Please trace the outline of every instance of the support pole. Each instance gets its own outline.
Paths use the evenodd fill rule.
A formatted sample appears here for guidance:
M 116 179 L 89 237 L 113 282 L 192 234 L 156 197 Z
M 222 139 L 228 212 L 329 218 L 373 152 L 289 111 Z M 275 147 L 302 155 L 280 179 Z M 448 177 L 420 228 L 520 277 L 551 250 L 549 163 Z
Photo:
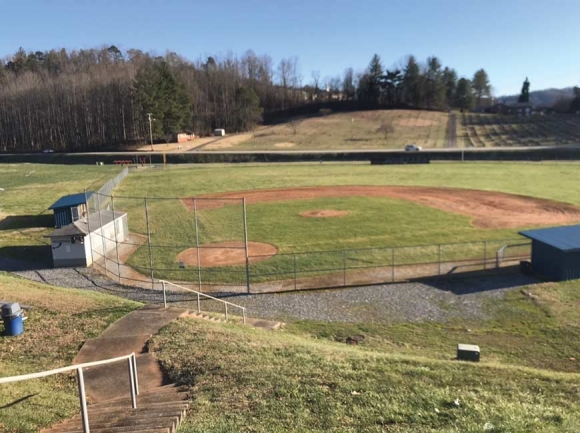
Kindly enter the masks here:
M 99 219 L 100 231 L 102 241 L 104 264 L 105 270 L 105 274 L 106 276 L 108 272 L 107 265 L 107 258 L 106 241 L 105 234 L 103 226 L 101 211 L 100 193 L 97 193 L 97 202 Z
M 117 264 L 118 272 L 118 279 L 120 285 L 121 283 L 121 267 L 119 255 L 118 239 L 117 234 L 117 221 L 115 217 L 114 197 L 112 196 L 110 197 L 111 201 L 111 206 L 113 214 L 114 222 L 115 239 L 116 255 Z
M 438 244 L 438 274 L 440 277 L 441 273 L 441 244 Z
M 88 236 L 89 241 L 90 245 L 91 259 L 91 265 L 94 264 L 94 259 L 93 246 L 91 237 L 90 220 L 90 207 L 89 200 L 87 195 L 87 191 L 85 188 L 84 192 L 85 198 L 86 213 L 87 227 L 89 233 Z
M 342 251 L 343 272 L 343 286 L 346 286 L 346 251 Z
M 245 196 L 243 199 L 242 197 L 243 209 L 244 236 L 245 251 L 246 259 L 246 276 L 247 292 L 250 293 L 251 289 L 250 277 L 249 254 L 248 241 L 247 220 L 246 205 L 246 201 Z
M 483 269 L 486 270 L 487 264 L 487 241 L 484 241 L 484 258 Z
M 195 228 L 196 250 L 197 262 L 198 284 L 198 292 L 202 290 L 201 267 L 201 262 L 199 242 L 198 222 L 197 213 L 197 201 L 194 197 L 194 220 Z M 199 311 L 199 304 L 198 309 Z
M 81 410 L 81 415 L 83 427 L 83 433 L 90 433 L 90 429 L 89 424 L 85 388 L 83 372 L 82 368 L 77 368 L 77 378 L 79 390 L 79 394 Z
M 135 387 L 135 394 L 138 395 L 139 395 L 139 387 L 138 376 L 136 359 L 136 355 L 133 353 L 131 359 L 133 363 L 133 368 Z
M 136 399 L 136 394 L 135 379 L 133 367 L 133 363 L 131 358 L 127 358 L 128 364 L 128 371 L 129 375 L 130 385 L 131 398 L 132 408 L 135 409 L 137 408 Z
M 148 201 L 146 197 L 144 200 L 146 218 L 147 238 L 149 254 L 150 272 L 150 276 L 152 287 L 153 290 L 154 288 L 154 276 L 153 265 L 152 250 L 151 239 L 149 219 L 148 205 Z
M 395 247 L 391 248 L 392 256 L 392 265 L 391 263 L 392 271 L 392 282 L 396 281 L 395 280 L 395 252 L 394 248 Z
M 297 290 L 297 258 L 295 253 L 293 254 L 294 280 L 294 290 Z
M 164 308 L 167 308 L 166 291 L 166 282 L 164 281 L 162 281 L 163 297 Z

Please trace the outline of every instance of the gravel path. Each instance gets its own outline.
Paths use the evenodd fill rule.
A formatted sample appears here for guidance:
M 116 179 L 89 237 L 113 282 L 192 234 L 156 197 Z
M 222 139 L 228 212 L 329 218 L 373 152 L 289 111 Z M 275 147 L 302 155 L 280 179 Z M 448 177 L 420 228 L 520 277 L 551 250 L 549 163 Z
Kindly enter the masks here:
M 249 316 L 291 321 L 300 320 L 355 322 L 445 321 L 456 319 L 472 319 L 479 320 L 487 318 L 486 307 L 491 302 L 503 299 L 506 293 L 515 287 L 536 283 L 534 279 L 518 274 L 479 278 L 459 278 L 451 281 L 441 280 L 429 282 L 392 284 L 329 290 L 308 291 L 276 294 L 234 295 L 222 294 L 231 302 L 246 307 Z M 65 268 L 33 269 L 34 265 L 8 259 L 0 259 L 0 269 L 9 271 L 28 279 L 53 285 L 103 292 L 146 303 L 163 303 L 161 291 L 119 285 L 96 271 L 86 268 Z M 195 308 L 195 295 L 190 293 L 168 292 L 168 303 L 187 303 L 191 308 Z M 202 309 L 223 311 L 223 307 L 212 301 L 204 301 Z M 237 314 L 232 307 L 230 313 Z

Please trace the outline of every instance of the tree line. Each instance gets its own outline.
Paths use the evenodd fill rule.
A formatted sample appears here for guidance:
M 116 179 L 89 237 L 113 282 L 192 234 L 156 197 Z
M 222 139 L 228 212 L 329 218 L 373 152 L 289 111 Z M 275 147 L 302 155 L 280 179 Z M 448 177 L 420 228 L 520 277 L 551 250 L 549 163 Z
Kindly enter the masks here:
M 156 142 L 173 140 L 176 133 L 209 134 L 214 128 L 224 128 L 230 132 L 250 130 L 261 121 L 262 114 L 286 110 L 326 98 L 352 101 L 384 107 L 402 105 L 419 108 L 446 109 L 453 107 L 469 109 L 490 94 L 489 78 L 483 69 L 477 72 L 472 79 L 459 78 L 453 69 L 443 66 L 435 56 L 421 64 L 411 55 L 403 68 L 389 70 L 384 68 L 377 54 L 363 73 L 356 73 L 349 67 L 342 76 L 321 80 L 318 73 L 312 72 L 312 83 L 304 84 L 297 57 L 284 58 L 275 65 L 271 57 L 249 51 L 241 56 L 213 56 L 192 62 L 171 51 L 162 56 L 133 49 L 122 51 L 115 46 L 83 50 L 58 50 L 27 52 L 22 49 L 0 62 L 0 151 L 38 151 L 44 149 L 75 151 L 114 148 L 128 144 L 149 142 L 149 116 L 153 138 Z

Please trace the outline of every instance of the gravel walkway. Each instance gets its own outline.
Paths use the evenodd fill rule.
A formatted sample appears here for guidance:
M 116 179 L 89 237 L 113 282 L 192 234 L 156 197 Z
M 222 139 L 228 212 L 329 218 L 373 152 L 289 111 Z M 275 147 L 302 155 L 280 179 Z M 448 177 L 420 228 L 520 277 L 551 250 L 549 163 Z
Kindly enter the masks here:
M 340 289 L 271 294 L 243 295 L 228 296 L 227 300 L 247 308 L 249 316 L 285 320 L 304 320 L 354 322 L 446 321 L 456 319 L 468 319 L 481 320 L 487 317 L 487 307 L 490 302 L 501 300 L 508 291 L 520 286 L 536 283 L 534 279 L 518 274 L 478 278 L 459 278 L 451 281 L 443 280 L 429 282 L 392 284 Z M 84 290 L 92 290 L 111 294 L 146 303 L 163 303 L 162 293 L 158 290 L 122 286 L 91 269 L 83 268 L 31 269 L 23 264 L 12 260 L 0 259 L 0 270 L 7 270 L 28 279 L 63 287 L 72 287 Z M 191 308 L 195 308 L 195 295 L 190 293 L 168 292 L 168 300 L 171 304 L 186 302 Z M 204 301 L 202 309 L 223 312 L 223 307 L 212 301 Z M 232 307 L 230 314 L 237 314 Z

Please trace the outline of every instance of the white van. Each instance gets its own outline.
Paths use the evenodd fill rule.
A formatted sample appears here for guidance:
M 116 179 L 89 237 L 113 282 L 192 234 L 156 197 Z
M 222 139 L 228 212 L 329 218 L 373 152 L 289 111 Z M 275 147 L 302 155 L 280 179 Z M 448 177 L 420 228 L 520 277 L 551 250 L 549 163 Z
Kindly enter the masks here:
M 409 144 L 405 146 L 404 150 L 409 152 L 416 151 L 421 151 L 422 149 L 422 147 L 414 144 Z

